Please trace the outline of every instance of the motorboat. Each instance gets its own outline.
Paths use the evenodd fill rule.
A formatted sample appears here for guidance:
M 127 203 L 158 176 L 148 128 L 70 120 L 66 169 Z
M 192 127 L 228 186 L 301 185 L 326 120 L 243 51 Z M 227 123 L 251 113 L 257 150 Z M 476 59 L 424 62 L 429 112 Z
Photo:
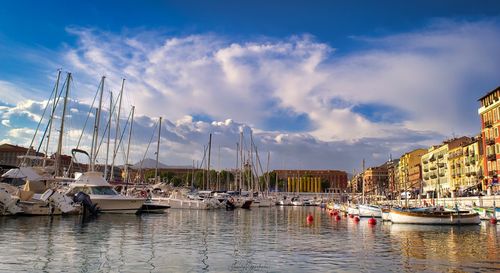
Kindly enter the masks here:
M 283 206 L 288 206 L 292 205 L 291 199 L 289 198 L 286 197 L 288 196 L 283 196 L 283 197 L 278 203 L 278 205 Z
M 105 180 L 101 172 L 91 171 L 78 175 L 74 182 L 69 184 L 69 188 L 66 194 L 72 196 L 76 195 L 79 191 L 89 195 L 89 196 L 93 204 L 96 204 L 100 212 L 107 213 L 137 213 L 147 199 L 145 198 L 128 196 L 120 194 Z
M 298 197 L 293 197 L 291 200 L 291 205 L 294 206 L 303 206 L 304 204 L 304 202 Z
M 163 204 L 159 202 L 151 200 L 152 199 L 147 199 L 143 204 L 141 208 L 139 209 L 139 213 L 149 213 L 160 214 L 165 213 L 166 210 L 170 208 L 170 206 L 168 205 Z
M 168 197 L 153 197 L 152 201 L 158 202 L 160 204 L 168 205 L 172 209 L 188 209 L 205 210 L 218 208 L 222 207 L 220 202 L 215 198 L 210 198 L 202 197 L 197 194 L 191 194 L 187 195 L 178 190 L 174 190 Z
M 378 206 L 366 204 L 360 204 L 362 205 L 358 205 L 359 212 L 359 216 L 362 217 L 375 217 L 380 218 L 382 217 L 382 213 L 380 207 Z
M 478 213 L 474 212 L 467 211 L 463 211 L 455 210 L 457 211 L 435 210 L 430 209 L 424 210 L 413 210 L 395 209 L 391 209 L 389 216 L 393 224 L 411 224 L 434 225 L 464 225 L 479 224 L 481 221 Z
M 490 220 L 491 218 L 495 218 L 498 220 L 500 220 L 500 208 L 496 207 L 473 207 L 472 210 L 478 213 L 480 217 L 481 220 Z
M 352 205 L 350 205 L 347 209 L 347 213 L 351 215 L 359 215 L 359 211 L 358 206 Z

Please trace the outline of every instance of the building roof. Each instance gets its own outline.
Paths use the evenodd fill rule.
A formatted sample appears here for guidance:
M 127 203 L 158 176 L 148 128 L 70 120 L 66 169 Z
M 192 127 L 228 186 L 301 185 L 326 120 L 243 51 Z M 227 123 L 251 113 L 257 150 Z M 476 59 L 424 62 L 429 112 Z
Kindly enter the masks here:
M 500 86 L 497 86 L 496 88 L 488 92 L 486 92 L 488 93 L 478 99 L 478 101 L 480 101 L 485 98 L 487 97 L 492 93 L 496 91 L 500 90 Z

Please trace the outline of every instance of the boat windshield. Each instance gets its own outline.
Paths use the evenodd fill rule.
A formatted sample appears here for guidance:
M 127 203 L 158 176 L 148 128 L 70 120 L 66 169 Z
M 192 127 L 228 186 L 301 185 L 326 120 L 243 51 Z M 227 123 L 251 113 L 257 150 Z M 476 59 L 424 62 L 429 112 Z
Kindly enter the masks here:
M 119 194 L 112 188 L 107 186 L 98 186 L 96 187 L 91 187 L 92 193 L 92 194 L 97 195 L 115 195 Z

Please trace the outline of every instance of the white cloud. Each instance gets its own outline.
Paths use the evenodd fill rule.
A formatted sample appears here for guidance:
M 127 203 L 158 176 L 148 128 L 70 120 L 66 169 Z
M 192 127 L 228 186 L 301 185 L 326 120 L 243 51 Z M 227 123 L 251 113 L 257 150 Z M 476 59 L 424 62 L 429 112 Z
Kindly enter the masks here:
M 337 56 L 335 48 L 306 35 L 279 40 L 259 41 L 233 41 L 226 37 L 213 34 L 167 37 L 153 31 L 148 32 L 115 34 L 82 28 L 67 29 L 78 38 L 78 46 L 67 49 L 63 54 L 66 65 L 73 73 L 79 101 L 71 109 L 73 130 L 81 125 L 88 109 L 82 106 L 91 102 L 101 76 L 106 75 L 106 90 L 119 91 L 122 77 L 126 78 L 124 105 L 136 105 L 137 134 L 132 151 L 133 158 L 140 159 L 152 133 L 155 117 L 162 116 L 166 118 L 162 157 L 170 164 L 190 164 L 191 160 L 201 158 L 203 145 L 211 132 L 222 147 L 224 166 L 233 166 L 235 144 L 242 129 L 248 131 L 251 126 L 263 151 L 273 151 L 274 167 L 337 167 L 351 170 L 364 157 L 374 162 L 382 160 L 390 153 L 397 155 L 414 147 L 439 142 L 444 137 L 454 134 L 476 134 L 479 129 L 476 98 L 498 85 L 500 66 L 500 27 L 497 22 L 484 21 L 470 22 L 443 21 L 417 31 L 375 38 L 355 38 L 368 49 Z M 16 115 L 25 114 L 33 120 L 40 116 L 43 103 L 26 102 L 18 104 L 1 115 L 4 120 Z M 395 121 L 377 121 L 357 111 L 357 106 L 374 105 L 398 110 L 380 114 Z M 301 115 L 306 117 L 305 125 L 292 130 L 298 121 L 294 118 Z M 197 116 L 206 117 L 207 121 L 198 121 Z

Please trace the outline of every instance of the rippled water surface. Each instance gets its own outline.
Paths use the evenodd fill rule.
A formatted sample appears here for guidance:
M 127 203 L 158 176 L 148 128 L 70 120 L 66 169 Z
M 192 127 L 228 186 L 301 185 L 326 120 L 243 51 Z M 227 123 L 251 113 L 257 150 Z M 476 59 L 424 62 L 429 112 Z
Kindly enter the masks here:
M 337 222 L 321 209 L 313 207 L 273 207 L 250 210 L 218 211 L 170 210 L 162 215 L 102 215 L 93 220 L 82 222 L 81 217 L 0 217 L 0 272 L 233 272 L 419 272 L 489 272 L 500 271 L 500 225 L 492 225 L 486 222 L 476 226 L 460 227 L 445 227 L 393 225 L 380 222 L 374 227 L 368 225 L 366 220 L 356 223 L 348 217 Z M 308 225 L 305 220 L 308 214 L 314 215 L 314 221 Z

